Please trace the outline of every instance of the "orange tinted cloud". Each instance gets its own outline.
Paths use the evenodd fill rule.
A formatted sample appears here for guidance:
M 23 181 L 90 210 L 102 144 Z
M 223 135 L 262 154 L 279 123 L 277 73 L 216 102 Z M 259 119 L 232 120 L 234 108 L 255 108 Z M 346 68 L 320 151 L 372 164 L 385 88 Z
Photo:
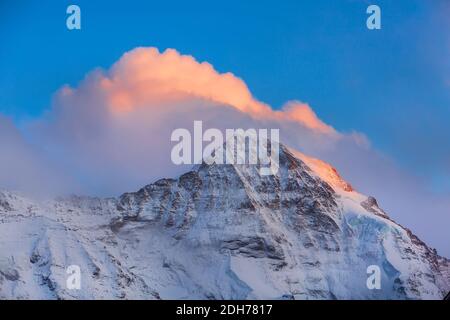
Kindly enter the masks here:
M 306 104 L 295 101 L 288 102 L 281 111 L 275 111 L 269 106 L 253 97 L 245 82 L 231 73 L 219 73 L 207 62 L 198 62 L 190 55 L 182 55 L 172 48 L 160 53 L 155 47 L 146 48 L 140 47 L 126 53 L 105 73 L 98 73 L 90 79 L 96 83 L 90 85 L 100 90 L 105 103 L 114 114 L 119 114 L 132 111 L 139 108 L 161 108 L 162 104 L 170 102 L 181 102 L 188 99 L 197 98 L 232 107 L 251 116 L 256 119 L 261 119 L 296 122 L 314 131 L 324 134 L 337 134 L 334 129 L 320 120 L 311 108 Z M 65 91 L 69 90 L 66 86 Z
M 290 101 L 283 107 L 283 111 L 279 113 L 283 120 L 287 120 L 296 121 L 302 124 L 306 127 L 313 130 L 326 134 L 335 134 L 336 132 L 332 127 L 326 124 L 321 120 L 317 116 L 314 112 L 309 105 L 300 102 L 294 101 Z
M 192 56 L 182 55 L 172 48 L 161 53 L 155 48 L 137 48 L 123 55 L 121 59 L 110 69 L 108 73 L 100 78 L 100 87 L 106 92 L 112 111 L 124 111 L 143 106 L 149 107 L 154 106 L 161 102 L 180 99 L 184 96 L 198 97 L 234 107 L 245 112 L 251 112 L 257 114 L 270 111 L 270 107 L 253 98 L 245 83 L 237 77 L 230 73 L 218 73 L 208 62 L 199 63 Z
M 284 143 L 310 155 L 328 160 L 336 157 L 334 153 L 348 155 L 363 149 L 364 136 L 357 133 L 347 134 L 339 132 L 321 120 L 307 104 L 297 101 L 288 101 L 280 110 L 275 110 L 252 95 L 245 82 L 231 73 L 218 73 L 210 63 L 196 61 L 192 56 L 183 55 L 172 49 L 160 52 L 155 48 L 137 48 L 126 53 L 108 70 L 96 69 L 75 87 L 64 86 L 54 100 L 53 108 L 49 115 L 52 120 L 43 124 L 44 134 L 59 148 L 58 152 L 67 156 L 92 185 L 93 190 L 108 194 L 136 188 L 157 178 L 171 176 L 181 173 L 183 169 L 173 165 L 170 160 L 171 145 L 168 139 L 175 128 L 191 128 L 194 120 L 203 120 L 205 127 L 223 129 L 230 128 L 277 128 Z M 91 183 L 91 176 L 96 178 Z

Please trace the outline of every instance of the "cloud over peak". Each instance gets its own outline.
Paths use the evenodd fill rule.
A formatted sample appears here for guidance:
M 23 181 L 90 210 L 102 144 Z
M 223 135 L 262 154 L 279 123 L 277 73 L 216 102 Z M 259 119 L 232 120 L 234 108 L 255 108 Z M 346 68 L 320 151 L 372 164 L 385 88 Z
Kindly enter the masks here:
M 9 141 L 3 152 L 29 158 L 31 162 L 17 169 L 21 173 L 21 179 L 16 179 L 9 174 L 11 168 L 0 159 L 0 188 L 7 186 L 13 181 L 16 189 L 29 188 L 38 175 L 38 181 L 46 180 L 38 172 L 46 172 L 45 177 L 50 176 L 49 170 L 57 163 L 60 169 L 58 175 L 65 173 L 67 181 L 76 181 L 65 189 L 92 195 L 117 195 L 126 191 L 135 190 L 161 177 L 172 177 L 190 168 L 175 166 L 170 159 L 172 145 L 170 139 L 173 130 L 179 128 L 192 129 L 194 120 L 203 120 L 204 129 L 211 128 L 256 128 L 279 129 L 281 142 L 310 156 L 330 162 L 356 190 L 379 197 L 380 203 L 394 218 L 405 217 L 405 221 L 410 219 L 410 211 L 429 206 L 427 199 L 432 198 L 415 178 L 398 168 L 387 158 L 371 148 L 369 141 L 361 132 L 340 132 L 320 119 L 308 104 L 297 101 L 288 101 L 279 111 L 255 98 L 243 80 L 231 73 L 219 73 L 208 62 L 198 62 L 191 56 L 181 54 L 172 48 L 160 53 L 155 47 L 134 49 L 126 53 L 107 70 L 94 69 L 76 87 L 64 86 L 56 93 L 51 109 L 44 117 L 26 126 L 27 136 L 34 136 L 34 146 L 40 147 L 39 157 L 11 130 L 0 138 Z M 444 208 L 435 214 L 440 215 L 450 206 L 448 200 L 438 199 L 435 207 Z M 420 213 L 414 230 L 419 230 L 424 224 Z M 436 228 L 436 235 L 446 231 Z M 34 183 L 39 190 L 41 183 Z M 81 186 L 75 190 L 71 185 Z

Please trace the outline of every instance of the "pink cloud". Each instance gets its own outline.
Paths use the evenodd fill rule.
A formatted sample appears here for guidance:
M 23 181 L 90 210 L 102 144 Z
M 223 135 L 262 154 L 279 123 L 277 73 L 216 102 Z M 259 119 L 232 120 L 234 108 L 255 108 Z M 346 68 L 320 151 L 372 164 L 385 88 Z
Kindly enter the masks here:
M 285 142 L 319 156 L 321 151 L 333 149 L 337 142 L 343 139 L 355 144 L 353 135 L 344 135 L 322 121 L 307 104 L 289 100 L 281 110 L 274 110 L 268 105 L 256 99 L 242 80 L 231 73 L 219 73 L 209 63 L 196 61 L 193 57 L 180 54 L 171 48 L 161 53 L 155 48 L 138 48 L 124 54 L 109 70 L 94 69 L 76 88 L 65 86 L 56 94 L 51 112 L 39 125 L 41 134 L 46 135 L 45 142 L 59 147 L 58 154 L 66 154 L 66 161 L 88 176 L 95 175 L 92 183 L 96 184 L 95 190 L 116 193 L 122 192 L 126 188 L 135 188 L 163 175 L 169 176 L 179 173 L 180 168 L 172 165 L 169 157 L 171 145 L 169 139 L 173 128 L 191 128 L 194 120 L 203 120 L 206 126 L 220 128 L 279 128 L 286 137 Z
M 168 49 L 162 53 L 153 48 L 138 48 L 124 54 L 119 61 L 115 63 L 107 73 L 99 76 L 97 85 L 104 95 L 111 109 L 116 112 L 130 111 L 141 106 L 152 107 L 165 102 L 172 102 L 190 97 L 196 97 L 231 106 L 242 111 L 257 114 L 271 111 L 270 107 L 253 98 L 245 83 L 231 73 L 220 74 L 207 62 L 199 63 L 192 56 L 182 55 L 173 49 Z
M 269 120 L 294 121 L 310 129 L 326 134 L 335 134 L 336 132 L 332 127 L 322 122 L 308 105 L 297 101 L 291 101 L 286 104 L 281 111 L 275 111 L 268 105 L 253 97 L 246 84 L 242 80 L 231 73 L 219 73 L 207 62 L 198 63 L 192 56 L 182 55 L 172 48 L 161 53 L 155 48 L 138 48 L 126 53 L 106 72 L 96 71 L 90 74 L 81 86 L 81 89 L 65 87 L 59 93 L 62 104 L 72 96 L 83 95 L 83 86 L 88 85 L 108 111 L 114 114 L 120 114 L 132 112 L 140 108 L 147 108 L 160 109 L 162 105 L 177 103 L 182 103 L 190 99 L 200 99 L 211 102 L 211 104 L 229 106 L 247 114 L 256 119 Z
M 180 128 L 192 129 L 193 120 L 203 120 L 205 127 L 225 128 L 280 128 L 282 142 L 315 157 L 338 163 L 345 171 L 346 163 L 342 164 L 343 155 L 355 155 L 354 159 L 362 159 L 371 147 L 368 139 L 361 133 L 342 133 L 322 121 L 308 104 L 297 101 L 289 101 L 279 110 L 275 110 L 252 95 L 245 82 L 231 73 L 218 73 L 210 63 L 196 61 L 192 56 L 182 55 L 175 50 L 169 49 L 161 53 L 155 48 L 137 48 L 126 53 L 108 70 L 95 69 L 75 88 L 65 86 L 57 92 L 49 118 L 40 122 L 40 132 L 46 134 L 45 143 L 57 146 L 58 154 L 65 154 L 65 161 L 87 176 L 96 176 L 89 181 L 95 185 L 94 190 L 101 193 L 119 193 L 129 189 L 134 189 L 161 176 L 172 176 L 187 168 L 175 167 L 170 160 L 170 136 L 173 129 Z
M 337 134 L 334 128 L 326 124 L 321 120 L 317 116 L 314 112 L 309 105 L 300 102 L 294 101 L 290 101 L 286 103 L 281 112 L 275 113 L 284 121 L 289 121 L 289 120 L 298 122 L 310 129 L 325 134 Z

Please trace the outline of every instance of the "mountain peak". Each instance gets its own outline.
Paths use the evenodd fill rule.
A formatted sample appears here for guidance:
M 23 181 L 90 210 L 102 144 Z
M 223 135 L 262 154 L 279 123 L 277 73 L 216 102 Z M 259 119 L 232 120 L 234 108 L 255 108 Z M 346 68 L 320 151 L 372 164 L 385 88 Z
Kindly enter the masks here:
M 300 159 L 317 175 L 322 179 L 331 185 L 334 189 L 350 192 L 355 191 L 351 184 L 344 180 L 333 166 L 326 162 L 319 159 L 308 156 L 296 150 L 292 149 L 288 149 L 293 155 Z
M 161 179 L 137 191 L 106 199 L 78 197 L 56 200 L 41 204 L 19 197 L 7 196 L 0 199 L 0 253 L 0 298 L 134 298 L 175 299 L 179 298 L 202 299 L 276 299 L 286 297 L 300 299 L 441 299 L 450 287 L 450 264 L 406 229 L 389 219 L 379 207 L 375 199 L 355 192 L 330 165 L 280 145 L 279 164 L 276 174 L 262 175 L 259 164 L 201 164 L 175 179 Z M 77 264 L 83 272 L 83 286 L 81 291 L 70 291 L 65 287 L 66 267 Z M 380 290 L 369 290 L 366 285 L 368 266 L 379 266 L 382 286 Z

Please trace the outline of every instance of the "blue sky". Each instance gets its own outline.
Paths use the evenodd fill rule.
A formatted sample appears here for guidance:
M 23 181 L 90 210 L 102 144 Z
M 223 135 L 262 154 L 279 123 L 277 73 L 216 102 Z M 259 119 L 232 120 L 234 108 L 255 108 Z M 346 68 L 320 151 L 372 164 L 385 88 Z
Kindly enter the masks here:
M 276 108 L 289 99 L 296 99 L 309 103 L 321 119 L 343 132 L 355 130 L 366 134 L 375 147 L 415 174 L 426 177 L 429 187 L 438 192 L 450 191 L 450 127 L 449 28 L 450 6 L 444 1 L 407 0 L 403 1 L 373 1 L 382 9 L 382 30 L 370 31 L 366 28 L 366 9 L 370 2 L 362 1 L 257 1 L 229 1 L 221 3 L 213 1 L 81 1 L 3 1 L 0 5 L 0 113 L 11 116 L 18 125 L 40 116 L 49 109 L 52 94 L 65 83 L 76 85 L 91 70 L 97 67 L 107 68 L 125 52 L 137 46 L 154 46 L 163 49 L 170 47 L 210 63 L 221 72 L 230 71 L 245 80 L 254 96 Z M 82 31 L 67 31 L 65 24 L 67 6 L 73 3 L 80 5 L 82 13 Z

